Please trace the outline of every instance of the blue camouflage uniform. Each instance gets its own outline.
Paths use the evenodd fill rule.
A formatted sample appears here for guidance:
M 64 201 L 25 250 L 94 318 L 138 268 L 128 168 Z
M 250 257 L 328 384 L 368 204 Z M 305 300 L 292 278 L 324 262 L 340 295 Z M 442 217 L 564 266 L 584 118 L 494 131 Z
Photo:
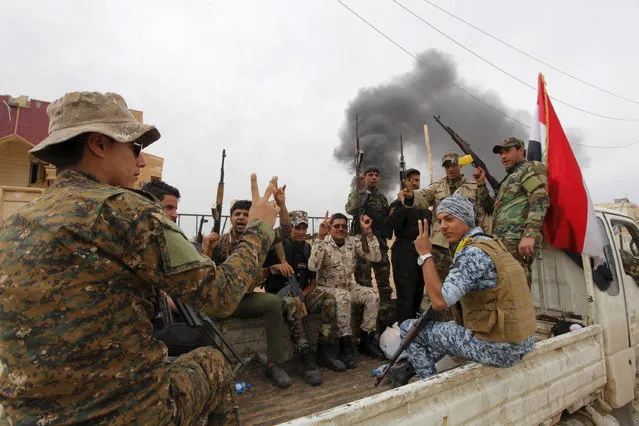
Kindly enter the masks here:
M 454 322 L 433 322 L 428 324 L 407 348 L 410 362 L 419 377 L 425 378 L 437 373 L 435 363 L 447 354 L 467 359 L 491 366 L 500 367 L 510 367 L 517 363 L 534 348 L 535 334 L 520 343 L 508 343 L 487 341 L 474 337 L 472 331 Z M 495 264 L 487 253 L 476 247 L 466 246 L 453 258 L 453 266 L 442 286 L 441 292 L 445 302 L 450 307 L 454 305 L 465 295 L 474 290 L 486 290 L 497 286 L 498 280 Z M 411 318 L 400 325 L 401 336 L 403 339 L 416 320 Z M 487 239 L 488 237 L 477 235 L 482 233 L 481 227 L 474 227 L 460 241 L 469 236 L 479 239 Z

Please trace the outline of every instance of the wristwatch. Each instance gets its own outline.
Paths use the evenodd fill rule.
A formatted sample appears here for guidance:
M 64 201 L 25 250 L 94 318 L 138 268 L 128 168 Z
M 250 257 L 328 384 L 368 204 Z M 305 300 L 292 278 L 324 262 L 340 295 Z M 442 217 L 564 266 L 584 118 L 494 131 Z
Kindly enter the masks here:
M 418 257 L 417 262 L 418 266 L 423 266 L 426 260 L 426 259 L 431 258 L 434 256 L 430 253 L 427 253 Z

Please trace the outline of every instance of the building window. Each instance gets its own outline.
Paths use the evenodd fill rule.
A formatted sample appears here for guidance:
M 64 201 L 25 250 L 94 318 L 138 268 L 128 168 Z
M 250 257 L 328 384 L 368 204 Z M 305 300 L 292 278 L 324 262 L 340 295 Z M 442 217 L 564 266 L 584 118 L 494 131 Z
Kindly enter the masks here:
M 40 165 L 36 163 L 31 163 L 29 181 L 29 185 L 33 185 L 39 182 L 40 174 Z

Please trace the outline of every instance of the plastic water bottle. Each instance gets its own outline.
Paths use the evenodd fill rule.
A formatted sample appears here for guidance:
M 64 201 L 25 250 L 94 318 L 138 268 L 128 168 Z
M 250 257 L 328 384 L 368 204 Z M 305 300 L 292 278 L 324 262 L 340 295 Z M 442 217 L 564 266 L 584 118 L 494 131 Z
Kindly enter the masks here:
M 246 392 L 248 390 L 252 388 L 252 387 L 253 386 L 248 383 L 241 381 L 243 382 L 236 382 L 235 385 L 236 394 L 242 394 Z
M 372 374 L 377 377 L 379 377 L 383 375 L 385 371 L 389 368 L 390 364 L 386 363 L 388 364 L 385 364 L 372 370 Z

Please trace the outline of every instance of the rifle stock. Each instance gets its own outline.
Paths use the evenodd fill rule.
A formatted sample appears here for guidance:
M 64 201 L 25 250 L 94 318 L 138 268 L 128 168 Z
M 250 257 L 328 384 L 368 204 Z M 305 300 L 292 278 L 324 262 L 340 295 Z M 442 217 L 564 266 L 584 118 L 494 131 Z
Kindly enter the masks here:
M 302 317 L 303 326 L 307 335 L 310 336 L 310 326 L 308 322 L 308 313 L 306 305 L 304 300 L 304 296 L 301 288 L 294 273 L 287 280 L 287 284 L 283 288 L 278 291 L 277 296 L 281 299 L 288 297 L 297 298 L 300 302 L 302 309 L 303 319 Z
M 457 144 L 464 154 L 471 155 L 473 159 L 472 164 L 474 167 L 478 167 L 483 169 L 486 175 L 486 179 L 495 192 L 499 192 L 500 183 L 495 177 L 491 175 L 486 165 L 472 149 L 468 143 L 463 139 L 450 127 L 443 124 L 440 119 L 440 116 L 432 116 L 436 121 L 451 137 L 456 144 Z
M 223 201 L 224 195 L 224 165 L 226 154 L 224 148 L 222 154 L 222 159 L 220 173 L 220 178 L 217 189 L 216 198 L 216 204 L 214 208 L 212 208 L 212 215 L 214 219 L 213 231 L 218 234 L 220 234 Z

